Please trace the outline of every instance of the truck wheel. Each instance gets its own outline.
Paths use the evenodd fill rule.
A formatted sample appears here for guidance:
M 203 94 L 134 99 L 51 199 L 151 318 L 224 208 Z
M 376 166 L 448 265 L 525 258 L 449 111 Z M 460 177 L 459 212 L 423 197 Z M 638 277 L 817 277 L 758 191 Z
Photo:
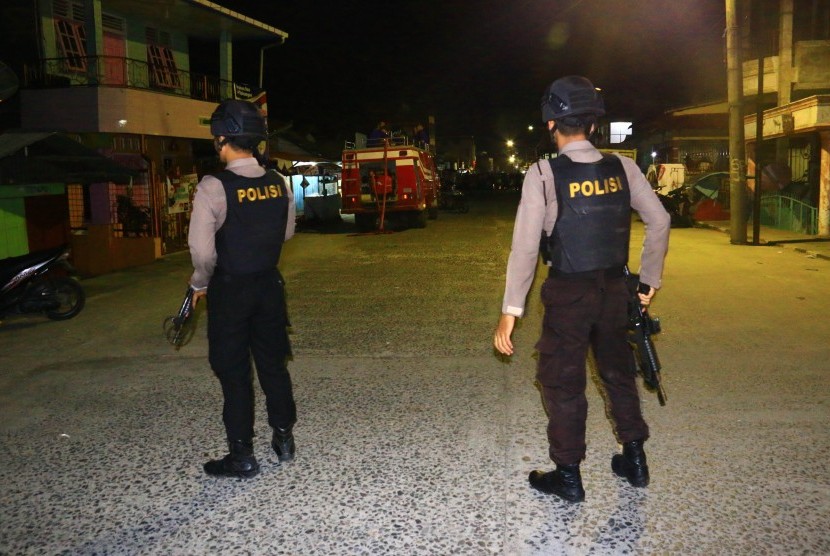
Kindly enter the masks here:
M 377 219 L 376 215 L 372 214 L 355 214 L 355 221 L 356 227 L 359 232 L 368 232 L 377 229 Z
M 413 213 L 413 217 L 412 219 L 413 223 L 413 227 L 418 228 L 426 228 L 428 218 L 428 214 L 426 210 L 422 210 L 415 213 Z

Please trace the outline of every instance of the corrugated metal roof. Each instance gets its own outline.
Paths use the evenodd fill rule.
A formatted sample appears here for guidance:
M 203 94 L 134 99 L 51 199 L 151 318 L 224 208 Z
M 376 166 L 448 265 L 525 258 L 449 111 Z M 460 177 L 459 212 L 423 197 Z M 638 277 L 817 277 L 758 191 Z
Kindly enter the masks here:
M 90 183 L 108 181 L 119 183 L 127 183 L 139 173 L 120 164 L 79 143 L 64 135 L 56 132 L 9 131 L 0 135 L 0 184 L 9 183 L 43 182 L 78 183 Z
M 3 158 L 51 135 L 53 132 L 9 132 L 0 134 L 0 158 Z

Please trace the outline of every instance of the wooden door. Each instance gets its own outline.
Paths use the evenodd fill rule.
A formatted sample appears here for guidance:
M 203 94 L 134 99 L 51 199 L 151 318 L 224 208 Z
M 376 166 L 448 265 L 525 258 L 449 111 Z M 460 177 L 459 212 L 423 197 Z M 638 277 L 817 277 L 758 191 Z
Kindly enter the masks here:
M 126 49 L 124 36 L 116 33 L 104 31 L 103 35 L 104 43 L 104 84 L 114 86 L 126 86 Z
M 69 231 L 69 218 L 67 200 L 65 195 L 42 195 L 25 197 L 26 226 L 30 253 L 61 246 L 70 242 Z

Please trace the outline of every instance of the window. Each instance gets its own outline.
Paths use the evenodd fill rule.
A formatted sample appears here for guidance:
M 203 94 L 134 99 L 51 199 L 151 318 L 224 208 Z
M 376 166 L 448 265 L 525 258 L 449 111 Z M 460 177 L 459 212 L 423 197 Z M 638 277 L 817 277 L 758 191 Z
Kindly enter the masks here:
M 87 70 L 86 47 L 86 40 L 83 22 L 83 5 L 78 3 L 71 3 L 65 0 L 56 0 L 54 4 L 54 19 L 57 47 L 62 56 L 65 70 L 76 72 L 83 72 Z
M 612 144 L 624 142 L 631 133 L 632 122 L 611 122 L 610 127 L 610 143 Z
M 80 184 L 67 184 L 67 195 L 70 223 L 70 230 L 85 230 L 90 219 L 91 210 L 90 197 L 88 188 Z
M 151 83 L 152 86 L 171 89 L 175 89 L 180 87 L 180 81 L 173 53 L 170 47 L 170 38 L 169 33 L 159 31 L 152 28 L 146 28 L 147 54 Z

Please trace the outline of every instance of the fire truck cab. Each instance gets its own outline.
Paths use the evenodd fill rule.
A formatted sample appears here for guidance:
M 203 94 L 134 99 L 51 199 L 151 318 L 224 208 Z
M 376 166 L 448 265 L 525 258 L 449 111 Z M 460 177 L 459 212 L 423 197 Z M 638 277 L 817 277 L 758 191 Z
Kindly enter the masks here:
M 359 231 L 366 232 L 383 228 L 385 222 L 393 222 L 398 225 L 425 227 L 428 219 L 436 219 L 438 214 L 439 177 L 435 167 L 433 156 L 428 150 L 415 146 L 405 137 L 392 136 L 360 149 L 348 142 L 342 154 L 342 179 L 341 183 L 342 203 L 341 214 L 355 214 L 355 223 Z

